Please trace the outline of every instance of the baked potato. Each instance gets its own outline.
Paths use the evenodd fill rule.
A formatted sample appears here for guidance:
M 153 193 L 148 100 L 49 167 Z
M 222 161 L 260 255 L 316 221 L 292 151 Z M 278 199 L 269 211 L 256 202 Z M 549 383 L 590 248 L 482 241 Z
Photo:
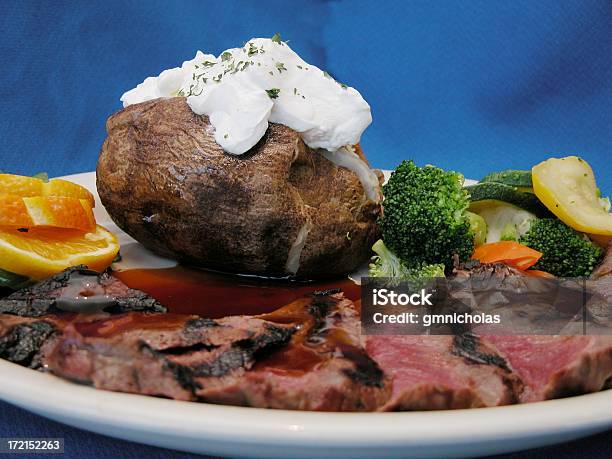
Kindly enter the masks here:
M 261 141 L 247 153 L 238 156 L 225 153 L 216 143 L 207 117 L 194 114 L 182 97 L 157 99 L 130 106 L 111 116 L 107 123 L 108 136 L 103 145 L 97 166 L 97 187 L 103 204 L 115 222 L 125 231 L 152 251 L 188 264 L 219 271 L 275 277 L 321 278 L 347 274 L 369 259 L 372 245 L 380 235 L 376 221 L 381 209 L 377 200 L 368 198 L 358 176 L 349 169 L 337 166 L 322 154 L 307 147 L 296 132 L 284 125 L 271 124 Z M 380 187 L 383 175 L 376 170 L 376 187 Z

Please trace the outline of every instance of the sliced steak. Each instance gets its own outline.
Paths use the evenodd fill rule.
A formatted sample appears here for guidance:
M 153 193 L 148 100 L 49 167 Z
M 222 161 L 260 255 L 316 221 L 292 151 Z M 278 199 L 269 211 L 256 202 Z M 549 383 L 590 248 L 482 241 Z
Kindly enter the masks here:
M 393 380 L 393 391 L 390 399 L 383 409 L 399 411 L 406 410 L 431 410 L 481 407 L 503 405 L 517 402 L 522 386 L 520 381 L 511 373 L 504 360 L 493 354 L 474 337 L 430 336 L 369 336 L 366 340 L 366 348 L 369 354 Z
M 525 388 L 520 398 L 520 402 L 531 402 L 603 390 L 606 385 L 606 381 L 612 377 L 612 336 L 486 336 L 482 339 L 504 357 L 510 367 L 523 381 Z
M 200 386 L 197 380 L 199 375 L 219 377 L 252 367 L 258 353 L 286 344 L 294 331 L 289 327 L 271 324 L 259 319 L 247 318 L 214 321 L 193 316 L 175 315 L 147 315 L 140 313 L 130 313 L 98 321 L 71 324 L 46 353 L 45 363 L 52 373 L 78 382 L 90 384 L 101 389 L 160 396 L 182 400 L 197 400 L 196 391 Z
M 597 330 L 610 336 L 612 328 L 612 242 L 610 242 L 603 260 L 599 267 L 595 270 L 587 284 L 593 294 L 593 296 L 587 305 L 587 308 L 590 318 L 595 325 L 591 331 L 594 333 Z M 605 329 L 600 328 L 605 326 Z
M 612 240 L 608 245 L 603 259 L 599 266 L 595 270 L 592 274 L 591 278 L 596 280 L 605 277 L 612 277 Z
M 56 325 L 51 321 L 40 319 L 35 319 L 25 318 L 0 314 L 0 358 L 28 367 L 36 369 L 40 368 L 42 365 L 40 349 L 45 343 L 54 338 L 57 330 Z
M 86 322 L 105 319 L 111 315 L 131 311 L 165 312 L 166 308 L 153 298 L 140 291 L 129 288 L 108 272 L 100 273 L 89 270 L 84 266 L 70 268 L 34 285 L 0 297 L 0 358 L 33 368 L 41 368 L 43 358 L 42 349 L 59 336 L 73 322 Z
M 153 298 L 138 290 L 131 289 L 107 272 L 100 273 L 89 270 L 84 266 L 77 266 L 65 270 L 32 286 L 17 291 L 5 297 L 0 299 L 0 313 L 11 314 L 26 317 L 40 317 L 50 314 L 58 314 L 77 311 L 119 313 L 131 311 L 166 312 L 166 308 Z
M 375 410 L 386 401 L 391 389 L 381 370 L 360 345 L 358 315 L 351 302 L 341 295 L 327 292 L 299 300 L 273 313 L 258 317 L 238 316 L 216 320 L 204 319 L 194 316 L 131 313 L 87 322 L 70 324 L 45 352 L 45 365 L 53 374 L 103 389 L 167 397 L 177 399 L 259 407 L 316 410 Z
M 480 340 L 505 360 L 512 371 L 523 381 L 524 389 L 520 397 L 520 402 L 531 402 L 603 390 L 612 376 L 612 336 L 609 329 L 612 306 L 612 244 L 603 262 L 585 285 L 595 294 L 586 306 L 587 319 L 586 336 L 533 335 L 523 336 L 481 336 Z M 578 327 L 573 327 L 576 333 L 582 333 L 581 321 Z M 602 329 L 608 335 L 598 335 L 593 333 L 601 333 Z
M 258 362 L 253 369 L 220 385 L 203 384 L 198 392 L 204 399 L 219 403 L 285 409 L 340 411 L 369 411 L 376 410 L 385 403 L 392 391 L 389 379 L 361 345 L 359 316 L 352 302 L 333 292 L 322 292 L 309 298 L 297 301 L 272 313 L 259 316 L 273 322 L 291 324 L 298 329 L 289 345 Z

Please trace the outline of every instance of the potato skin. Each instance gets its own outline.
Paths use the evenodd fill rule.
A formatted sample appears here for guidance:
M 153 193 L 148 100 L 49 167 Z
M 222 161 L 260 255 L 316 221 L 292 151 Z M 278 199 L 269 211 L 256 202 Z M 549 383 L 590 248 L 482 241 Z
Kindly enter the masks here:
M 108 136 L 103 145 L 97 166 L 97 188 L 103 204 L 117 225 L 152 251 L 191 265 L 227 272 L 278 277 L 287 277 L 286 265 L 290 249 L 302 227 L 309 222 L 312 226 L 301 254 L 297 278 L 331 277 L 351 272 L 370 257 L 372 245 L 380 235 L 376 222 L 381 206 L 367 199 L 357 175 L 347 169 L 338 167 L 305 145 L 296 132 L 283 125 L 271 124 L 262 140 L 246 154 L 238 156 L 225 153 L 215 141 L 207 117 L 194 114 L 181 97 L 150 101 L 130 106 L 112 115 L 107 122 Z

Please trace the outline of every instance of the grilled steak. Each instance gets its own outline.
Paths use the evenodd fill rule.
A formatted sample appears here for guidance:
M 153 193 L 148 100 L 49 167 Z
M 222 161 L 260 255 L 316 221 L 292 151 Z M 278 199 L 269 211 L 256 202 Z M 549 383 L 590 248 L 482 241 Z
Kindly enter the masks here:
M 174 315 L 144 315 L 140 313 L 131 313 L 98 321 L 83 323 L 75 323 L 67 327 L 46 353 L 45 362 L 49 370 L 57 375 L 102 389 L 168 397 L 181 400 L 198 400 L 197 392 L 201 387 L 200 381 L 205 377 L 218 378 L 250 369 L 259 353 L 287 343 L 294 331 L 289 326 L 277 326 L 255 318 L 232 318 L 215 321 L 194 316 Z
M 62 297 L 58 292 L 65 287 L 64 277 L 81 279 L 82 271 L 75 270 L 58 277 L 61 282 L 47 282 L 4 300 L 4 314 L 0 314 L 0 357 L 35 368 L 43 367 L 56 375 L 103 389 L 167 397 L 177 399 L 271 408 L 351 411 L 376 409 L 386 402 L 391 389 L 386 376 L 360 345 L 360 322 L 353 303 L 337 292 L 320 292 L 293 303 L 270 314 L 258 317 L 237 316 L 214 320 L 185 315 L 135 312 L 113 314 L 103 311 L 77 315 L 57 309 L 52 300 Z M 112 282 L 114 295 L 134 293 L 118 281 L 102 276 L 103 283 Z M 53 294 L 45 304 L 52 313 L 40 319 L 42 294 L 45 289 Z M 143 303 L 150 303 L 151 298 L 143 297 Z
M 288 346 L 259 361 L 252 370 L 217 387 L 204 385 L 199 393 L 204 399 L 215 402 L 286 409 L 351 411 L 374 410 L 386 402 L 391 390 L 389 380 L 378 365 L 365 351 L 360 343 L 360 325 L 358 313 L 352 302 L 333 292 L 324 292 L 290 304 L 272 313 L 260 317 L 276 323 L 290 323 L 297 327 L 297 331 Z
M 100 273 L 89 270 L 83 266 L 77 266 L 65 270 L 49 278 L 30 287 L 22 289 L 4 298 L 0 298 L 0 313 L 17 315 L 25 317 L 38 317 L 65 312 L 79 311 L 117 313 L 132 311 L 166 312 L 166 308 L 153 298 L 140 291 L 131 289 L 107 272 Z
M 605 256 L 599 267 L 594 271 L 588 284 L 594 295 L 587 305 L 588 312 L 592 321 L 597 325 L 605 326 L 608 330 L 612 329 L 612 242 L 610 242 Z
M 517 402 L 522 387 L 520 380 L 512 373 L 504 361 L 483 346 L 476 337 L 428 336 L 369 336 L 367 340 L 366 350 L 393 379 L 393 395 L 382 409 L 387 410 L 422 410 L 468 408 L 503 405 Z
M 577 394 L 592 392 L 603 389 L 612 377 L 612 337 L 609 329 L 601 328 L 608 335 L 596 335 L 598 325 L 610 327 L 610 317 L 612 293 L 612 244 L 603 262 L 593 274 L 592 279 L 584 284 L 590 289 L 593 296 L 586 305 L 586 312 L 590 320 L 587 323 L 589 336 L 518 335 L 502 336 L 482 333 L 478 340 L 488 347 L 491 352 L 498 355 L 512 372 L 521 380 L 524 386 L 519 398 L 521 402 L 537 401 Z M 525 277 L 524 273 L 497 265 L 475 264 L 455 267 L 458 276 L 480 275 L 487 273 L 500 279 Z M 571 324 L 564 329 L 568 330 L 572 328 Z M 476 327 L 478 331 L 487 327 Z
M 612 301 L 612 245 L 610 245 L 603 261 L 586 284 L 593 291 L 594 295 L 586 306 L 592 323 L 587 330 L 592 336 L 485 336 L 481 338 L 505 358 L 511 368 L 521 379 L 525 385 L 525 389 L 521 395 L 520 402 L 529 402 L 597 391 L 605 388 L 612 377 L 612 337 L 608 328 L 605 335 L 594 335 L 597 325 L 610 326 L 610 316 Z
M 531 402 L 597 391 L 604 388 L 608 379 L 612 377 L 612 336 L 486 336 L 481 338 L 504 357 L 511 369 L 523 381 L 525 388 L 520 397 L 520 402 Z
M 52 339 L 55 335 L 57 328 L 51 321 L 44 320 L 25 318 L 0 314 L 0 358 L 25 366 L 36 369 L 42 366 L 40 350 L 44 343 Z
M 596 280 L 607 277 L 612 277 L 612 240 L 608 245 L 604 258 L 592 275 L 591 278 Z
M 16 363 L 34 368 L 40 368 L 42 364 L 41 348 L 59 336 L 64 329 L 74 320 L 86 322 L 107 317 L 111 314 L 133 311 L 154 312 L 165 312 L 166 308 L 154 299 L 140 291 L 131 289 L 107 272 L 99 273 L 89 270 L 83 266 L 77 266 L 66 270 L 32 286 L 0 298 L 0 357 Z M 88 314 L 78 315 L 69 311 L 76 306 L 89 312 Z

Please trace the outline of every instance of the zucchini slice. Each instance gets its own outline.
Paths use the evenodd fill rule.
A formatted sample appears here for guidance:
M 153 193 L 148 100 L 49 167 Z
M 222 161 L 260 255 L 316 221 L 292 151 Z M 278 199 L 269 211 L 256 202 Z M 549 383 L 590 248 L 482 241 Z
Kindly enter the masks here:
M 521 190 L 516 187 L 494 182 L 484 182 L 464 187 L 470 194 L 470 199 L 472 203 L 469 208 L 473 212 L 479 213 L 479 210 L 492 204 L 490 201 L 500 201 L 511 204 L 534 214 L 539 217 L 543 217 L 550 216 L 550 212 L 547 209 L 540 201 L 536 195 L 530 192 L 526 192 Z M 481 201 L 489 201 L 488 203 Z
M 532 175 L 531 171 L 519 170 L 505 170 L 503 171 L 490 173 L 479 182 L 490 182 L 501 183 L 505 185 L 516 187 L 520 189 L 532 189 Z

